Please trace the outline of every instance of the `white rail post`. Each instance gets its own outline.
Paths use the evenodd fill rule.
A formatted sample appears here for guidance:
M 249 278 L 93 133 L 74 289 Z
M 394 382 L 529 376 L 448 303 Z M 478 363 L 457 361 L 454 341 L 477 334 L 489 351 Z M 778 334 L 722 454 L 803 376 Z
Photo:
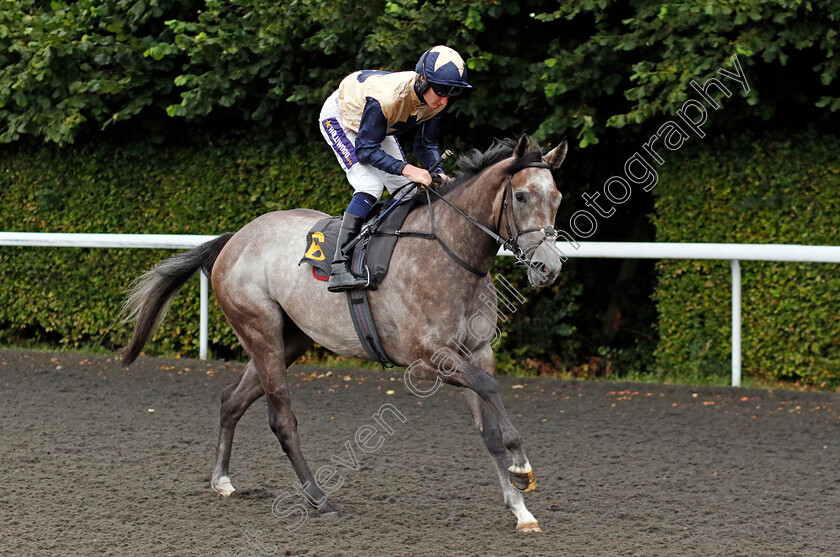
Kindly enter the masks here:
M 739 261 L 734 259 L 730 261 L 732 273 L 732 349 L 732 387 L 740 387 L 741 383 L 741 273 Z
M 208 279 L 203 270 L 200 274 L 200 338 L 199 357 L 202 361 L 207 359 L 208 337 Z

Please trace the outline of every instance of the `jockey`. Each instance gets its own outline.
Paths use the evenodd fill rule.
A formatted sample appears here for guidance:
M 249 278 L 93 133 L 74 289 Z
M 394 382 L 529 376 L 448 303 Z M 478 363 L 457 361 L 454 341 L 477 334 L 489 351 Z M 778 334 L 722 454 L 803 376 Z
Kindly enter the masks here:
M 446 46 L 435 46 L 422 55 L 413 71 L 395 72 L 364 70 L 355 72 L 342 79 L 338 89 L 325 101 L 319 117 L 320 130 L 344 170 L 355 193 L 343 216 L 328 287 L 328 291 L 337 292 L 366 287 L 368 278 L 355 275 L 350 269 L 352 250 L 345 251 L 344 246 L 358 234 L 373 205 L 381 196 L 385 187 L 390 191 L 411 182 L 427 185 L 432 183 L 431 172 L 445 176 L 441 167 L 426 169 L 439 160 L 438 135 L 440 121 L 450 99 L 470 87 L 464 62 L 456 51 Z M 412 150 L 425 168 L 409 165 L 395 136 L 416 129 Z

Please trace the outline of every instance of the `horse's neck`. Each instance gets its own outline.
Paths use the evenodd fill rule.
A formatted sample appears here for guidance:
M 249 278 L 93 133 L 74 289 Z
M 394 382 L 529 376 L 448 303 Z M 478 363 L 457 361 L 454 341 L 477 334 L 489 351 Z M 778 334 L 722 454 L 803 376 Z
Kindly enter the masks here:
M 488 268 L 498 249 L 496 241 L 464 217 L 439 200 L 434 207 L 436 234 L 458 254 L 470 252 L 473 258 L 470 263 L 480 269 Z M 486 172 L 480 174 L 470 181 L 447 194 L 445 199 L 476 221 L 491 230 L 496 228 L 496 218 L 495 205 L 501 189 L 490 184 L 497 182 Z

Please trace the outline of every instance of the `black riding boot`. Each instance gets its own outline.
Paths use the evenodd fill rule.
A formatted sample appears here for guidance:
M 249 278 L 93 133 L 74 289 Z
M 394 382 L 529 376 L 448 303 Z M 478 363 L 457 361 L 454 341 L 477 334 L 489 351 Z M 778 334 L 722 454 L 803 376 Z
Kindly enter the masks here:
M 331 273 L 328 284 L 328 290 L 332 292 L 339 292 L 357 289 L 364 289 L 368 284 L 368 278 L 356 275 L 351 271 L 352 249 L 347 253 L 344 248 L 359 232 L 363 223 L 363 219 L 351 213 L 345 212 L 341 222 L 336 248 L 335 256 L 331 266 Z

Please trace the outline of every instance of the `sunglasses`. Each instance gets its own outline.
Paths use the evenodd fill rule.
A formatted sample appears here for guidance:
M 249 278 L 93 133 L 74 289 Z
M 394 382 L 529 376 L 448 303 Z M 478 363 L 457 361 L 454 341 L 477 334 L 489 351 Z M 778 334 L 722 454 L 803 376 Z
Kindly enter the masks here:
M 457 86 L 439 85 L 441 84 L 430 83 L 431 87 L 435 94 L 440 97 L 453 97 L 462 94 L 463 88 Z

